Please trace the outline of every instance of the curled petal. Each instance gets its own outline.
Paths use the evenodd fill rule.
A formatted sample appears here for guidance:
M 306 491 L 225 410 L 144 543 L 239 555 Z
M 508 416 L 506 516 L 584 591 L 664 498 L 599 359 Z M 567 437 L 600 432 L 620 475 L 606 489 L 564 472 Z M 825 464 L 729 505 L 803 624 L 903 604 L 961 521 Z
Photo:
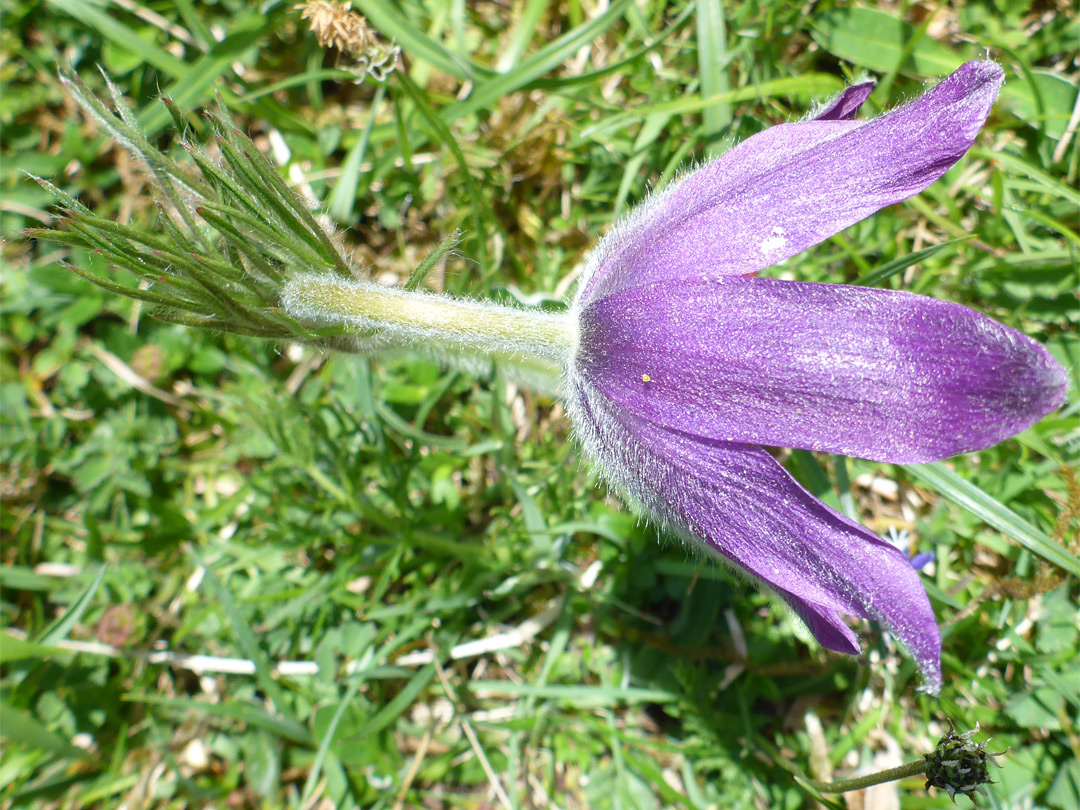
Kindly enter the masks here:
M 881 208 L 916 195 L 940 177 L 968 150 L 990 111 L 1004 76 L 1001 68 L 990 62 L 969 62 L 919 98 L 875 120 L 860 123 L 843 120 L 817 120 L 774 127 L 748 139 L 645 204 L 603 240 L 584 275 L 577 300 L 583 305 L 619 291 L 658 281 L 699 279 L 758 272 L 794 255 L 861 220 Z M 825 110 L 840 119 L 850 114 L 858 93 L 849 93 Z
M 856 635 L 836 611 L 808 602 L 778 589 L 774 589 L 803 622 L 818 642 L 827 649 L 850 655 L 857 655 L 861 652 Z
M 865 81 L 847 87 L 812 116 L 812 120 L 816 121 L 837 120 L 849 120 L 853 118 L 872 92 L 875 84 L 873 81 Z
M 710 281 L 657 283 L 606 296 L 581 310 L 581 343 L 576 362 L 580 374 L 611 402 L 637 416 L 690 434 L 719 440 L 821 450 L 894 463 L 921 463 L 988 447 L 1019 432 L 1062 404 L 1067 386 L 1065 371 L 1041 345 L 969 308 L 904 292 L 774 280 L 724 277 Z
M 921 581 L 904 554 L 880 538 L 826 506 L 801 487 L 769 454 L 757 447 L 705 440 L 659 426 L 614 407 L 582 378 L 570 378 L 568 402 L 579 437 L 607 477 L 627 497 L 670 528 L 774 589 L 803 619 L 822 645 L 848 654 L 858 650 L 854 634 L 841 622 L 838 613 L 878 620 L 911 652 L 924 676 L 926 688 L 935 692 L 940 686 L 940 635 Z

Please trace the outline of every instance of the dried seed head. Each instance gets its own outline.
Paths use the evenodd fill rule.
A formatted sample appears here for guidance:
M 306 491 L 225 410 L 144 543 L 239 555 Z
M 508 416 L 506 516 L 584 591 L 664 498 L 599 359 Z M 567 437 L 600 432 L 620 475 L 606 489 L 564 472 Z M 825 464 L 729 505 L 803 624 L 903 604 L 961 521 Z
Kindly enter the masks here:
M 330 0 L 309 0 L 293 8 L 301 11 L 301 18 L 309 21 L 310 27 L 320 45 L 325 48 L 333 48 L 356 59 L 363 72 L 382 82 L 396 67 L 400 49 L 394 44 L 387 44 L 369 27 L 365 18 L 351 10 L 351 2 L 334 2 Z

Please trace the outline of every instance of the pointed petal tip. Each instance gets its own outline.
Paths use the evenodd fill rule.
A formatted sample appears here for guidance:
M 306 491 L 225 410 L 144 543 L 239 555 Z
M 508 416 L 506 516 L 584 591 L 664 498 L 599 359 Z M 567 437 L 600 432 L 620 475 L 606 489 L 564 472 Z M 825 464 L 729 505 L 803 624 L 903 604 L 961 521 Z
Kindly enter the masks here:
M 923 612 L 930 608 L 923 598 L 907 604 L 895 603 L 887 613 L 881 612 L 873 617 L 882 623 L 911 657 L 919 673 L 920 683 L 916 690 L 935 697 L 942 687 L 941 650 L 940 634 L 931 612 L 929 622 Z M 803 600 L 790 593 L 774 588 L 779 596 L 784 600 L 822 648 L 841 654 L 859 656 L 862 652 L 857 636 L 836 611 Z
M 974 398 L 967 413 L 955 423 L 952 441 L 899 447 L 888 457 L 881 460 L 899 464 L 923 464 L 941 461 L 960 454 L 982 451 L 1011 438 L 1030 428 L 1065 404 L 1070 387 L 1068 373 L 1046 348 L 1032 339 L 1000 324 L 995 324 L 1004 334 L 1012 336 L 1018 346 L 1015 355 L 1003 361 L 999 370 L 995 368 L 995 385 L 986 389 L 977 402 Z
M 961 120 L 967 124 L 963 133 L 965 137 L 973 139 L 984 124 L 996 99 L 1004 80 L 1004 72 L 1000 66 L 991 61 L 974 61 L 965 63 L 933 90 L 930 94 L 936 94 L 943 105 L 956 104 L 961 111 Z
M 989 410 L 997 419 L 984 419 L 985 431 L 977 431 L 969 424 L 969 431 L 975 437 L 964 447 L 964 440 L 960 439 L 954 453 L 974 452 L 985 449 L 1019 434 L 1062 407 L 1065 403 L 1070 386 L 1067 371 L 1046 348 L 1031 338 L 999 324 L 1001 331 L 1014 337 L 1018 345 L 1015 354 L 1004 363 L 997 392 L 988 402 L 994 406 Z M 930 461 L 943 460 L 937 456 Z M 972 423 L 978 414 L 972 414 Z
M 915 664 L 920 678 L 920 683 L 916 688 L 918 692 L 930 696 L 936 696 L 940 693 L 943 683 L 943 676 L 941 664 L 941 644 L 940 635 L 935 624 L 933 636 L 923 636 L 917 639 L 915 643 L 900 640 L 901 645 L 905 648 Z
M 973 79 L 980 81 L 1001 83 L 1004 79 L 1004 71 L 997 63 L 989 60 L 977 60 L 967 62 L 962 65 L 955 71 L 953 75 L 959 74 L 971 77 Z
M 1070 386 L 1069 377 L 1064 366 L 1055 359 L 1045 347 L 1039 346 L 1047 359 L 1046 386 L 1047 395 L 1045 409 L 1038 418 L 1042 417 L 1064 406 Z
M 1065 404 L 1070 387 L 1069 376 L 1063 365 L 1042 345 L 1035 343 L 1038 351 L 1040 363 L 1037 370 L 1037 382 L 1033 387 L 1033 403 L 1029 414 L 1030 424 L 1033 424 L 1062 407 Z
M 927 673 L 923 672 L 924 681 L 916 688 L 917 692 L 924 694 L 930 697 L 937 697 L 940 693 L 943 684 L 940 672 L 936 672 L 933 677 L 927 677 Z
M 996 63 L 991 61 L 970 61 L 963 64 L 941 82 L 938 87 L 951 88 L 956 97 L 976 101 L 987 98 L 992 105 L 1005 78 L 1004 70 Z

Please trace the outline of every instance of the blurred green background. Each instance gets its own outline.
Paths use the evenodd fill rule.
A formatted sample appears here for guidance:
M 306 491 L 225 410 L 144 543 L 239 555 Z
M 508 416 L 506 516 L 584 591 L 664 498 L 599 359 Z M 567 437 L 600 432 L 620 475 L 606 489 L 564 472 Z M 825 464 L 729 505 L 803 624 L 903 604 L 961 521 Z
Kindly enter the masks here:
M 914 668 L 876 628 L 864 627 L 864 659 L 840 658 L 806 646 L 770 599 L 643 525 L 606 494 L 574 448 L 557 401 L 409 356 L 375 361 L 166 325 L 64 270 L 60 261 L 93 268 L 99 257 L 20 235 L 50 220 L 51 198 L 23 173 L 46 177 L 97 211 L 124 221 L 150 222 L 154 212 L 140 168 L 79 113 L 56 79 L 63 64 L 104 92 L 99 66 L 114 78 L 161 149 L 177 147 L 159 93 L 181 106 L 198 140 L 215 94 L 293 184 L 323 200 L 355 257 L 377 277 L 404 279 L 443 236 L 461 228 L 462 246 L 427 282 L 438 289 L 560 305 L 584 254 L 619 213 L 678 170 L 773 124 L 793 120 L 864 72 L 878 77 L 869 114 L 918 94 L 926 82 L 987 53 L 1006 69 L 1007 85 L 974 150 L 923 195 L 871 217 L 782 267 L 785 277 L 903 288 L 972 306 L 1041 341 L 1074 373 L 1080 362 L 1078 283 L 1077 10 L 1071 2 L 849 3 L 360 0 L 352 4 L 382 41 L 401 47 L 400 67 L 381 84 L 354 57 L 321 47 L 291 3 L 5 0 L 0 38 L 0 229 L 2 233 L 0 679 L 0 787 L 4 807 L 535 808 L 812 808 L 817 801 L 789 772 L 824 778 L 906 761 L 928 751 L 950 722 L 1008 752 L 987 807 L 1080 808 L 1080 638 L 1076 560 L 1080 505 L 1077 399 L 1013 441 L 939 465 L 904 468 L 799 452 L 782 454 L 790 470 L 825 501 L 938 560 L 924 575 L 943 629 L 946 686 L 937 700 L 916 695 Z M 866 808 L 950 806 L 916 777 L 857 798 Z

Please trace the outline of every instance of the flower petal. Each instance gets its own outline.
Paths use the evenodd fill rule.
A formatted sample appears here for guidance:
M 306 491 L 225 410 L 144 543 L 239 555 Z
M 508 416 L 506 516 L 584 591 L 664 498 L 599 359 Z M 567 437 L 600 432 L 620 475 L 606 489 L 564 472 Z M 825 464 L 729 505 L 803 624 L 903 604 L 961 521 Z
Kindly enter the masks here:
M 872 92 L 876 83 L 872 81 L 865 81 L 850 86 L 841 91 L 836 97 L 824 105 L 822 109 L 810 118 L 815 121 L 836 120 L 849 120 L 853 118 Z
M 910 564 L 917 570 L 921 570 L 931 563 L 935 562 L 936 558 L 935 552 L 929 551 L 915 554 L 910 560 Z
M 711 439 L 827 451 L 895 463 L 921 463 L 987 447 L 1019 432 L 1062 404 L 1067 386 L 1064 370 L 1040 344 L 966 307 L 903 292 L 822 284 L 724 277 L 710 281 L 653 284 L 609 296 L 585 307 L 580 313 L 581 339 L 576 361 L 579 372 L 617 406 L 668 427 Z
M 596 246 L 582 275 L 577 295 L 578 302 L 590 302 L 617 291 L 652 282 L 682 278 L 700 279 L 726 275 L 746 275 L 774 264 L 749 253 L 745 245 L 732 243 L 724 229 L 702 237 L 711 255 L 705 262 L 695 265 L 682 259 L 684 249 L 694 253 L 695 263 L 703 245 L 689 246 L 684 240 L 685 227 L 708 215 L 711 207 L 730 205 L 753 198 L 754 190 L 744 187 L 743 180 L 752 185 L 759 178 L 767 178 L 783 170 L 793 162 L 865 124 L 856 122 L 828 120 L 776 125 L 736 145 L 716 161 L 701 168 L 642 202 L 622 221 L 616 224 Z M 745 217 L 741 225 L 737 214 L 730 225 L 743 230 L 753 225 L 754 217 Z
M 841 623 L 838 613 L 874 619 L 883 623 L 914 656 L 931 691 L 940 687 L 940 635 L 921 581 L 905 555 L 885 541 L 821 503 L 797 483 L 770 455 L 760 448 L 705 440 L 670 430 L 614 407 L 582 377 L 569 379 L 568 406 L 580 440 L 611 483 L 646 514 L 768 585 L 792 606 L 823 645 L 849 654 L 857 650 L 854 634 Z
M 857 655 L 861 652 L 856 635 L 836 611 L 813 604 L 781 590 L 775 591 L 788 605 L 804 623 L 818 642 L 827 649 L 850 655 Z
M 584 274 L 577 299 L 584 304 L 615 292 L 662 280 L 712 278 L 760 271 L 796 254 L 887 206 L 915 195 L 937 180 L 967 151 L 985 121 L 1003 79 L 1003 71 L 991 62 L 969 62 L 924 95 L 878 119 L 861 123 L 839 120 L 817 120 L 774 127 L 737 145 L 713 163 L 687 176 L 683 181 L 645 203 L 603 239 Z M 850 95 L 832 112 L 846 115 Z

